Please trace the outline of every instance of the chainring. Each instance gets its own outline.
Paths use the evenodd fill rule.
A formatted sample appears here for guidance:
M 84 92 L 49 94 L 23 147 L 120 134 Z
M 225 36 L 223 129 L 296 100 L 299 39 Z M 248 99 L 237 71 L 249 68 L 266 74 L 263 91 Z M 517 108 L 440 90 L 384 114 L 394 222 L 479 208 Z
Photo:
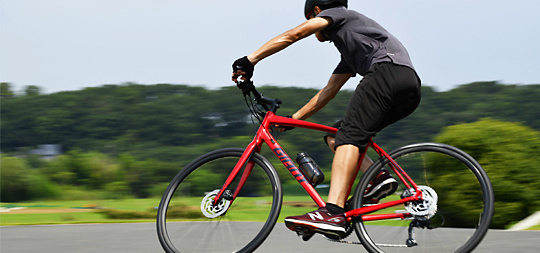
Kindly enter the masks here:
M 427 220 L 431 218 L 436 214 L 437 210 L 437 206 L 438 196 L 436 192 L 431 187 L 425 186 L 417 186 L 422 192 L 422 199 L 405 203 L 405 209 L 410 213 L 418 220 Z
M 329 235 L 321 234 L 324 238 L 330 241 L 334 241 L 338 242 L 348 237 L 354 230 L 352 223 L 347 223 L 346 232 L 344 236 L 343 237 L 333 236 Z

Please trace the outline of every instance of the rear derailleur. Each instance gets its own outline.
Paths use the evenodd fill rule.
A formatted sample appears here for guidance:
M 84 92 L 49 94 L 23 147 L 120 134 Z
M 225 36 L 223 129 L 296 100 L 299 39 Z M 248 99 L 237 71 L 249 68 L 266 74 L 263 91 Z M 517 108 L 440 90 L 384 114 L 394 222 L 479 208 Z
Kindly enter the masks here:
M 408 238 L 406 241 L 406 245 L 409 247 L 417 246 L 418 245 L 415 239 L 415 237 L 413 229 L 415 228 L 419 228 L 426 229 L 424 228 L 430 229 L 434 229 L 431 225 L 431 219 L 421 220 L 414 219 L 410 224 L 408 230 Z

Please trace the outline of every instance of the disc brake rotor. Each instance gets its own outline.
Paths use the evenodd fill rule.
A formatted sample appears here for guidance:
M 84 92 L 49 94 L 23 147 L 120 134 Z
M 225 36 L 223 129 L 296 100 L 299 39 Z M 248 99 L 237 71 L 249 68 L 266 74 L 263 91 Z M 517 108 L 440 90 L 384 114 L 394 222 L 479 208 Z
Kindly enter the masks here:
M 217 189 L 213 191 L 208 193 L 202 200 L 201 205 L 201 210 L 204 215 L 208 218 L 215 218 L 220 216 L 224 214 L 228 209 L 230 205 L 230 200 L 225 200 L 227 199 L 222 198 L 219 203 L 213 205 L 213 201 L 216 195 L 221 191 Z

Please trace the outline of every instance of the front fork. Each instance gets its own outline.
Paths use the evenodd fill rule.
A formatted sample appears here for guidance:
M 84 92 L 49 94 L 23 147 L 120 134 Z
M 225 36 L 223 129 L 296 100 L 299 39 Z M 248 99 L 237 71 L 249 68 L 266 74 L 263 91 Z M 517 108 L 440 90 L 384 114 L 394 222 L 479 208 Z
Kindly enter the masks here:
M 260 153 L 262 142 L 257 134 L 254 139 L 247 147 L 224 184 L 221 188 L 219 192 L 215 197 L 213 201 L 214 205 L 221 202 L 222 199 L 225 199 L 231 202 L 231 204 L 238 195 L 243 186 L 247 180 L 255 164 L 251 159 L 254 153 Z M 240 180 L 233 194 L 229 187 L 240 171 L 244 167 L 245 167 Z
M 238 195 L 243 186 L 247 180 L 254 166 L 255 162 L 251 161 L 248 161 L 243 172 L 240 180 L 233 194 L 226 183 L 221 190 L 221 194 L 216 195 L 212 203 L 215 205 L 218 203 L 220 203 L 222 199 L 228 200 L 231 204 Z M 236 173 L 233 177 L 231 173 L 232 178 L 236 177 Z M 252 157 L 250 155 L 250 157 L 248 159 Z

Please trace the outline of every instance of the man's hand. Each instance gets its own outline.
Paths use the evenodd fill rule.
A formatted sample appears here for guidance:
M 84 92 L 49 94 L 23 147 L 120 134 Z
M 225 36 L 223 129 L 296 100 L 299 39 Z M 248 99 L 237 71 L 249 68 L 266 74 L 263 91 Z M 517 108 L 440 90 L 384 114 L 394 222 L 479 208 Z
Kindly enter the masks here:
M 271 125 L 270 132 L 284 132 L 286 131 L 295 129 L 295 127 L 285 126 L 273 125 L 272 127 Z
M 270 129 L 271 132 L 284 132 L 289 130 L 293 130 L 295 127 L 288 126 L 272 125 Z M 293 118 L 293 116 L 292 116 L 286 116 L 284 117 Z
M 235 61 L 232 66 L 233 70 L 232 79 L 235 83 L 238 83 L 238 77 L 242 75 L 242 80 L 247 81 L 245 80 L 250 80 L 253 75 L 254 70 L 254 66 L 249 60 L 247 56 L 245 56 Z

